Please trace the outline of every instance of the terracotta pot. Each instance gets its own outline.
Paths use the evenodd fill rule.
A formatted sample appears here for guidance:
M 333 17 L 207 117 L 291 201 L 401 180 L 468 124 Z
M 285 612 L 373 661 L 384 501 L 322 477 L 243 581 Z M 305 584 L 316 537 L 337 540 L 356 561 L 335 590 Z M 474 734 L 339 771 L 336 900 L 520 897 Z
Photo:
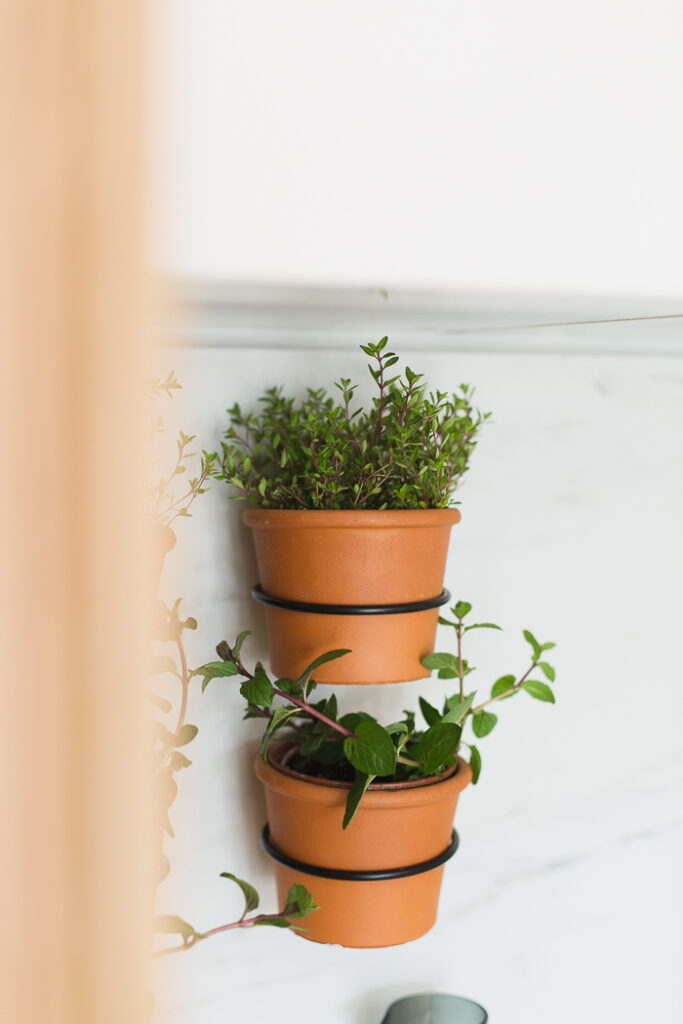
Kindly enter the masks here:
M 316 681 L 333 684 L 361 684 L 399 682 L 427 677 L 420 660 L 433 649 L 451 527 L 461 519 L 458 509 L 363 511 L 269 510 L 247 509 L 243 521 L 252 528 L 263 599 L 327 607 L 302 610 L 266 604 L 266 622 L 272 670 L 279 676 L 297 677 L 313 659 L 326 650 L 349 648 L 352 653 L 317 670 Z M 428 603 L 426 610 L 352 614 L 352 607 L 373 608 Z
M 152 559 L 152 581 L 154 594 L 156 594 L 159 586 L 165 558 L 166 554 L 175 546 L 177 538 L 173 530 L 168 526 L 159 524 L 155 524 L 153 528 L 152 543 L 153 543 L 151 559 Z
M 276 852 L 303 865 L 297 868 L 276 861 L 275 868 L 280 904 L 295 881 L 305 885 L 321 908 L 301 923 L 309 930 L 303 936 L 314 941 L 353 947 L 381 947 L 408 942 L 429 931 L 435 922 L 444 864 L 414 874 L 380 880 L 353 880 L 323 877 L 307 871 L 305 866 L 334 871 L 381 872 L 423 865 L 448 851 L 459 794 L 471 780 L 470 766 L 460 758 L 448 776 L 409 783 L 372 785 L 365 795 L 351 825 L 342 831 L 342 822 L 349 785 L 311 778 L 281 766 L 288 744 L 271 744 L 269 762 L 257 759 L 254 771 L 265 787 L 270 841 Z

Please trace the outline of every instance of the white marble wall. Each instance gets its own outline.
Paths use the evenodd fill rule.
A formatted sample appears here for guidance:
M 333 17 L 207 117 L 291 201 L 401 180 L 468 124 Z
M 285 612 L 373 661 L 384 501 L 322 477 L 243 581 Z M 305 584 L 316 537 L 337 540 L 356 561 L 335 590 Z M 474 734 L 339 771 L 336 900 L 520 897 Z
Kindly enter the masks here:
M 683 580 L 681 525 L 683 430 L 683 359 L 658 356 L 526 355 L 434 352 L 424 347 L 401 354 L 443 389 L 473 381 L 482 408 L 494 410 L 461 493 L 463 521 L 454 529 L 446 581 L 456 597 L 471 600 L 478 617 L 502 623 L 507 632 L 474 634 L 472 657 L 482 689 L 500 674 L 525 664 L 524 626 L 556 644 L 556 707 L 521 697 L 501 709 L 499 725 L 480 745 L 485 763 L 481 783 L 464 794 L 457 814 L 462 847 L 446 870 L 439 920 L 432 934 L 402 947 L 367 952 L 320 946 L 275 929 L 227 933 L 155 966 L 159 1020 L 165 1024 L 211 1024 L 232 1020 L 294 1024 L 378 1024 L 389 1001 L 413 991 L 438 990 L 470 995 L 488 1007 L 493 1024 L 640 1024 L 683 1020 L 681 905 L 683 837 L 683 686 L 680 645 Z M 241 722 L 241 700 L 236 683 L 225 679 L 191 695 L 189 719 L 200 728 L 172 815 L 177 838 L 167 844 L 173 870 L 159 893 L 159 911 L 178 913 L 203 930 L 237 914 L 240 895 L 218 874 L 228 869 L 259 886 L 264 906 L 275 906 L 270 867 L 257 842 L 265 807 L 251 771 L 259 725 Z M 195 519 L 178 522 L 179 546 L 169 558 L 161 593 L 171 599 L 179 595 L 200 624 L 191 642 L 193 663 L 209 660 L 216 642 L 250 626 L 263 636 L 262 614 L 247 596 L 256 576 L 248 533 L 221 483 L 196 506 Z M 249 404 L 266 385 L 283 382 L 290 390 L 363 373 L 364 357 L 354 351 L 185 347 L 167 351 L 163 368 L 176 368 L 185 390 L 162 407 L 169 423 L 197 433 L 206 446 L 216 445 L 228 403 Z M 447 685 L 436 680 L 377 689 L 349 688 L 341 694 L 348 707 L 361 704 L 386 719 L 425 692 L 438 697 Z

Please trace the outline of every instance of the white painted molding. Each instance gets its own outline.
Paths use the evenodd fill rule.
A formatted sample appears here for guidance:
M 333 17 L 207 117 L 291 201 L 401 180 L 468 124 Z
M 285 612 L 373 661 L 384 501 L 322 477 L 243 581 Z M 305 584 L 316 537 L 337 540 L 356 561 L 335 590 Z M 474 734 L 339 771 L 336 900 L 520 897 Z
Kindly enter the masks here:
M 342 349 L 389 335 L 394 345 L 422 350 L 565 354 L 619 354 L 683 356 L 683 302 L 679 299 L 657 299 L 590 296 L 423 292 L 374 289 L 307 288 L 198 282 L 175 285 L 175 317 L 165 336 L 171 345 L 210 347 L 290 348 L 295 350 Z

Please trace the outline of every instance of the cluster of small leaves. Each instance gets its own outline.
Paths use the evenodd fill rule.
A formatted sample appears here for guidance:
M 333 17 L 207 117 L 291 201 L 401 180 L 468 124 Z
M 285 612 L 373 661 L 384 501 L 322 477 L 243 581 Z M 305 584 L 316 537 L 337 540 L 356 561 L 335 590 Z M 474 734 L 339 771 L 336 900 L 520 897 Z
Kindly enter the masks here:
M 386 349 L 387 337 L 376 344 L 360 346 L 373 361 L 367 365 L 378 389 L 370 409 L 354 408 L 355 385 L 347 377 L 334 384 L 340 395 L 334 399 L 323 389 L 309 390 L 301 403 L 284 396 L 281 388 L 271 388 L 261 397 L 261 411 L 247 415 L 236 403 L 228 412 L 230 423 L 222 447 L 220 476 L 237 489 L 237 496 L 271 509 L 400 509 L 441 508 L 452 504 L 452 494 L 466 470 L 480 426 L 487 417 L 472 407 L 473 388 L 463 384 L 457 393 L 428 392 L 421 375 L 406 367 L 404 376 L 390 374 L 399 357 Z
M 221 660 L 203 667 L 204 688 L 212 678 L 235 675 L 244 678 L 240 690 L 247 703 L 245 718 L 264 718 L 267 724 L 262 741 L 262 757 L 267 760 L 269 744 L 278 731 L 287 726 L 294 735 L 287 754 L 289 767 L 308 775 L 351 783 L 342 827 L 347 828 L 353 819 L 363 796 L 376 777 L 384 782 L 401 782 L 444 774 L 455 765 L 465 726 L 469 720 L 476 738 L 489 734 L 498 718 L 486 709 L 491 703 L 510 697 L 522 689 L 538 699 L 554 702 L 552 691 L 544 682 L 528 678 L 536 668 L 554 681 L 554 671 L 541 656 L 555 644 L 539 644 L 528 630 L 523 633 L 533 650 L 532 664 L 521 677 L 504 676 L 495 682 L 489 699 L 475 707 L 476 691 L 464 694 L 464 679 L 473 669 L 462 656 L 462 636 L 471 629 L 500 628 L 491 623 L 473 623 L 466 627 L 463 621 L 472 608 L 467 602 L 458 602 L 453 609 L 456 621 L 440 620 L 456 629 L 459 653 L 435 653 L 422 660 L 425 667 L 438 670 L 439 678 L 459 679 L 459 691 L 446 699 L 440 711 L 422 697 L 418 700 L 426 728 L 417 728 L 415 712 L 406 710 L 402 719 L 384 727 L 365 711 L 339 714 L 336 694 L 315 702 L 309 698 L 316 685 L 312 674 L 323 664 L 344 656 L 349 650 L 333 650 L 316 658 L 296 680 L 282 678 L 272 681 L 259 661 L 252 672 L 245 666 L 240 653 L 246 630 L 231 647 L 225 640 L 216 649 Z M 473 780 L 476 784 L 482 767 L 478 747 L 468 743 Z
M 190 508 L 197 497 L 208 490 L 206 484 L 209 479 L 218 475 L 220 467 L 217 454 L 202 451 L 198 467 L 180 497 L 174 491 L 174 483 L 190 471 L 189 460 L 197 457 L 197 453 L 190 450 L 197 435 L 187 435 L 181 429 L 176 440 L 175 461 L 169 474 L 160 476 L 152 487 L 150 501 L 153 520 L 162 525 L 171 525 L 178 517 L 190 517 Z M 166 377 L 152 381 L 148 387 L 149 398 L 156 398 L 163 395 L 172 399 L 173 392 L 183 388 L 172 370 Z M 150 439 L 165 430 L 163 417 L 157 416 L 150 419 L 148 434 Z
M 241 888 L 244 901 L 244 909 L 242 915 L 234 921 L 216 927 L 204 932 L 199 932 L 185 920 L 175 915 L 160 915 L 155 918 L 154 931 L 158 933 L 180 935 L 183 945 L 160 950 L 154 955 L 159 956 L 190 948 L 206 938 L 232 929 L 268 926 L 306 931 L 308 929 L 294 922 L 307 917 L 313 911 L 319 909 L 307 889 L 302 884 L 295 884 L 290 888 L 284 906 L 274 914 L 257 914 L 249 916 L 259 905 L 259 894 L 252 885 L 229 872 L 222 872 L 220 877 L 229 879 Z

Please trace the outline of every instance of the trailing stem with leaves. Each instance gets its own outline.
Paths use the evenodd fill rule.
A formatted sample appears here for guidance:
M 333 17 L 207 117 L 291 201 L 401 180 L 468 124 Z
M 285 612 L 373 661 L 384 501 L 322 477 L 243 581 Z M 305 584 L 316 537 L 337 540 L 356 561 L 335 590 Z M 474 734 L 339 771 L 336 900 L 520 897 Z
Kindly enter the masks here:
M 453 504 L 452 495 L 468 466 L 480 427 L 489 414 L 482 414 L 472 406 L 473 389 L 464 383 L 456 393 L 429 392 L 420 374 L 406 367 L 403 375 L 391 373 L 399 357 L 387 349 L 388 338 L 360 347 L 372 361 L 367 365 L 377 390 L 369 409 L 354 406 L 357 386 L 345 377 L 334 384 L 339 396 L 331 397 L 325 389 L 309 389 L 301 402 L 284 395 L 281 387 L 269 388 L 260 399 L 261 411 L 246 414 L 237 403 L 228 412 L 230 423 L 222 445 L 220 477 L 231 483 L 238 496 L 270 509 L 404 509 L 441 508 Z
M 190 509 L 195 499 L 208 491 L 207 482 L 219 473 L 218 454 L 202 451 L 201 456 L 191 450 L 197 435 L 187 435 L 181 429 L 176 440 L 174 457 L 167 471 L 160 475 L 152 485 L 150 502 L 153 521 L 161 525 L 170 527 L 177 518 L 191 516 Z M 174 391 L 183 389 L 175 374 L 172 370 L 166 377 L 153 380 L 148 386 L 148 397 L 153 399 L 163 395 L 172 399 Z M 165 433 L 165 425 L 162 416 L 150 415 L 148 426 L 148 439 L 151 443 L 157 435 Z M 186 474 L 193 471 L 188 461 L 199 457 L 199 465 L 194 468 L 195 476 L 187 478 Z M 189 481 L 178 495 L 176 490 L 183 476 Z M 156 458 L 153 463 L 157 465 L 160 459 Z
M 198 735 L 197 726 L 187 721 L 189 693 L 193 678 L 205 676 L 202 668 L 190 668 L 183 634 L 197 629 L 196 618 L 181 615 L 181 598 L 170 607 L 160 600 L 154 603 L 154 638 L 157 644 L 172 645 L 173 653 L 150 655 L 149 675 L 171 675 L 180 683 L 179 698 L 176 704 L 164 696 L 150 692 L 149 699 L 161 716 L 149 721 L 153 802 L 157 818 L 160 859 L 157 884 L 164 880 L 170 869 L 170 862 L 161 849 L 164 833 L 174 837 L 169 813 L 178 791 L 175 775 L 192 764 L 185 752 Z M 244 911 L 238 919 L 201 932 L 176 915 L 159 915 L 155 920 L 155 932 L 179 935 L 181 943 L 154 953 L 159 956 L 191 948 L 199 941 L 228 930 L 267 925 L 278 927 L 301 927 L 293 923 L 316 909 L 313 898 L 303 886 L 293 886 L 282 909 L 270 914 L 253 914 L 259 904 L 258 892 L 249 883 L 228 872 L 221 875 L 240 886 L 245 902 Z M 213 472 L 204 452 L 197 477 L 190 482 L 190 492 L 177 501 L 169 497 L 154 511 L 158 521 L 167 524 L 178 516 L 189 516 L 189 508 L 195 498 L 208 489 L 202 485 Z M 172 394 L 180 385 L 173 374 L 151 386 L 152 394 Z M 179 463 L 192 456 L 187 449 L 193 438 L 181 433 L 177 446 Z M 155 429 L 163 431 L 163 423 L 156 420 Z M 176 470 L 166 482 L 179 475 Z
M 156 793 L 162 828 L 169 836 L 175 837 L 169 818 L 169 810 L 177 794 L 176 773 L 190 766 L 191 762 L 182 750 L 196 738 L 199 728 L 186 720 L 190 687 L 193 679 L 222 674 L 213 666 L 189 667 L 183 636 L 185 630 L 197 630 L 197 621 L 192 617 L 182 618 L 180 612 L 180 598 L 169 608 L 162 601 L 157 602 L 157 636 L 160 641 L 173 644 L 177 655 L 157 655 L 151 658 L 150 673 L 172 674 L 180 683 L 180 699 L 174 715 L 172 702 L 156 694 L 150 694 L 150 701 L 166 716 L 171 716 L 172 724 L 156 720 L 151 723 Z M 157 951 L 154 955 L 158 956 L 189 949 L 201 940 L 234 929 L 268 925 L 276 927 L 305 930 L 295 922 L 317 909 L 311 894 L 301 885 L 292 885 L 283 908 L 271 914 L 251 914 L 259 905 L 259 895 L 253 886 L 229 872 L 223 872 L 220 877 L 229 879 L 241 888 L 245 902 L 244 911 L 238 919 L 200 932 L 179 916 L 166 914 L 156 916 L 154 924 L 154 932 L 179 935 L 181 944 Z M 171 867 L 168 859 L 162 852 L 159 881 L 166 877 Z M 230 675 L 229 667 L 223 674 Z
M 438 670 L 439 678 L 458 679 L 458 690 L 438 709 L 420 696 L 419 705 L 425 726 L 417 726 L 415 711 L 405 711 L 402 719 L 384 727 L 365 711 L 340 714 L 336 694 L 316 701 L 310 698 L 317 685 L 312 676 L 319 667 L 350 652 L 342 649 L 326 652 L 314 660 L 296 681 L 285 677 L 273 681 L 259 661 L 251 671 L 245 664 L 240 651 L 249 631 L 241 633 L 232 647 L 224 640 L 216 649 L 220 660 L 201 667 L 204 690 L 212 678 L 234 676 L 243 679 L 240 690 L 247 703 L 245 718 L 263 718 L 266 724 L 261 751 L 265 760 L 273 737 L 285 726 L 289 731 L 286 767 L 316 778 L 347 782 L 350 786 L 342 827 L 348 828 L 368 787 L 374 782 L 406 782 L 436 776 L 443 776 L 454 768 L 461 746 L 468 747 L 473 784 L 479 780 L 482 760 L 477 746 L 462 737 L 469 726 L 477 739 L 486 736 L 495 726 L 498 718 L 488 708 L 523 691 L 538 700 L 554 703 L 554 694 L 548 683 L 538 678 L 539 673 L 552 683 L 556 672 L 544 659 L 545 652 L 556 646 L 552 643 L 541 644 L 527 629 L 523 635 L 531 649 L 530 663 L 520 675 L 502 675 L 491 687 L 490 696 L 476 704 L 477 691 L 466 692 L 465 678 L 474 670 L 462 653 L 465 634 L 475 629 L 501 629 L 493 623 L 465 623 L 472 606 L 460 600 L 452 609 L 454 620 L 440 619 L 455 630 L 456 653 L 434 653 L 422 660 L 425 667 Z

